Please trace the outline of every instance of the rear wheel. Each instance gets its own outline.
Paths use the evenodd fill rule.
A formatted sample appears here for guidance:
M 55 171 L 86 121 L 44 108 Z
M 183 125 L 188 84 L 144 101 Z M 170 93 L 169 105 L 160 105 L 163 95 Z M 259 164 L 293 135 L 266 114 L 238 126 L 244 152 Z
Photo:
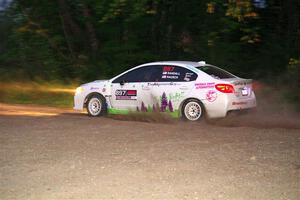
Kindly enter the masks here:
M 192 121 L 196 121 L 202 119 L 204 115 L 204 109 L 200 101 L 199 101 L 195 99 L 190 99 L 185 102 L 182 107 L 182 115 L 185 120 Z
M 102 115 L 106 112 L 106 108 L 105 101 L 104 97 L 98 94 L 95 94 L 90 97 L 89 98 L 86 105 L 87 109 L 89 115 L 94 117 Z

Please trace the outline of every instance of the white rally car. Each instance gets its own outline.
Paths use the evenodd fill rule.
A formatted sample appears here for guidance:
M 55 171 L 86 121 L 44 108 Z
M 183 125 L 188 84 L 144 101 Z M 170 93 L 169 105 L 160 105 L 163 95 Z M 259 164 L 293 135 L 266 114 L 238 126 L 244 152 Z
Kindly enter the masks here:
M 165 62 L 156 62 L 140 65 L 129 70 L 109 80 L 100 80 L 84 84 L 77 88 L 74 98 L 74 109 L 79 110 L 86 108 L 90 116 L 98 116 L 106 113 L 117 114 L 127 114 L 131 112 L 162 112 L 167 113 L 174 117 L 182 117 L 188 120 L 193 121 L 199 120 L 205 115 L 210 118 L 225 117 L 228 111 L 246 109 L 256 107 L 256 98 L 252 88 L 252 80 L 240 78 L 220 68 L 207 64 L 203 61 L 197 62 L 175 61 L 169 61 Z

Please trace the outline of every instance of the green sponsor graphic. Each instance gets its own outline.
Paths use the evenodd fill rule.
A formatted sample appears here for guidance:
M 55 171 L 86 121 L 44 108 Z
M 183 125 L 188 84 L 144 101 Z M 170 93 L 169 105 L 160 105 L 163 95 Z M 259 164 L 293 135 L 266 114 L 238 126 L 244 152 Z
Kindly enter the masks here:
M 118 109 L 112 108 L 108 108 L 108 113 L 111 114 L 123 115 L 127 115 L 131 113 L 141 113 L 138 111 L 131 111 L 124 109 Z M 179 118 L 180 116 L 180 112 L 177 110 L 173 110 L 175 111 L 171 112 L 168 110 L 164 111 L 166 112 L 160 112 L 161 114 L 165 114 L 169 115 L 173 118 Z M 148 113 L 152 113 L 153 111 L 154 110 L 150 109 L 146 112 Z
M 118 109 L 112 108 L 108 108 L 108 113 L 111 114 L 118 114 L 125 115 L 129 114 L 129 110 L 125 109 Z
M 170 100 L 174 102 L 176 102 L 181 101 L 184 97 L 184 93 L 182 92 L 175 92 L 177 93 L 172 94 L 174 93 L 171 93 L 168 95 L 169 99 Z
M 184 92 L 177 92 L 173 93 L 169 93 L 167 98 L 173 102 L 177 102 L 181 101 L 184 97 Z M 163 94 L 162 96 L 156 97 L 156 100 L 160 102 L 162 101 Z
M 137 113 L 141 112 L 146 113 L 151 113 L 155 112 L 164 113 L 174 118 L 179 118 L 180 116 L 180 111 L 173 108 L 173 104 L 172 102 L 180 101 L 183 97 L 183 94 L 181 93 L 173 93 L 175 94 L 170 93 L 167 98 L 167 96 L 165 92 L 163 92 L 163 94 L 158 98 L 161 100 L 152 105 L 144 105 L 146 104 L 142 101 L 140 106 L 138 106 L 136 107 L 136 111 L 128 110 L 129 109 L 124 109 L 108 108 L 108 113 L 111 114 L 118 114 L 127 115 L 131 113 Z
M 173 118 L 179 118 L 180 116 L 180 112 L 177 110 L 172 111 L 174 112 L 167 112 L 169 111 L 165 112 L 168 114 Z

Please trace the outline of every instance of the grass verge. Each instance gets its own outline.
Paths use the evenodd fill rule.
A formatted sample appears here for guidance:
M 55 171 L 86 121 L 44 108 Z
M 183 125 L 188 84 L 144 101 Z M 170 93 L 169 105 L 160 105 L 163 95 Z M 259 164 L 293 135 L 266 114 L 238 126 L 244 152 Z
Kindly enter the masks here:
M 76 87 L 74 84 L 66 85 L 55 83 L 37 83 L 31 82 L 23 83 L 19 82 L 13 83 L 6 83 L 0 82 L 0 102 L 4 103 L 27 104 L 48 105 L 46 106 L 62 107 L 71 108 L 73 105 L 74 88 Z

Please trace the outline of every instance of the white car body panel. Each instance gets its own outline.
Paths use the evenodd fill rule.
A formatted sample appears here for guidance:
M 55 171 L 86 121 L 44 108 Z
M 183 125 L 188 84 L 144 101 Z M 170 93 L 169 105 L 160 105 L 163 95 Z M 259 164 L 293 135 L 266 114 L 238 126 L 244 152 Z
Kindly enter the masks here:
M 85 101 L 86 101 L 89 94 L 94 93 L 98 93 L 104 96 L 105 97 L 110 95 L 110 82 L 107 80 L 98 80 L 88 83 L 84 84 L 80 86 L 82 88 L 82 92 L 76 92 L 74 96 L 74 109 L 77 110 L 83 110 L 84 108 Z
M 256 107 L 256 99 L 252 87 L 251 80 L 247 79 L 242 79 L 238 77 L 227 79 L 217 79 L 198 69 L 195 67 L 207 65 L 203 62 L 167 61 L 169 62 L 161 62 L 149 63 L 138 66 L 131 69 L 109 80 L 91 82 L 80 86 L 80 90 L 77 91 L 74 97 L 74 109 L 79 110 L 83 110 L 88 97 L 94 93 L 98 93 L 105 97 L 107 105 L 107 109 L 114 112 L 120 110 L 126 113 L 130 111 L 157 111 L 159 108 L 161 112 L 167 111 L 179 116 L 181 115 L 181 107 L 184 101 L 191 98 L 197 99 L 201 101 L 206 111 L 207 117 L 212 118 L 225 117 L 228 111 L 246 109 Z M 152 66 L 154 65 L 161 65 L 182 67 L 188 69 L 199 76 L 195 81 L 188 81 L 190 77 L 190 73 L 186 73 L 184 78 L 187 82 L 170 81 L 172 82 L 138 82 L 126 83 L 122 85 L 119 83 L 113 83 L 113 81 L 125 74 L 136 69 L 147 66 Z M 235 93 L 222 93 L 215 88 L 215 84 L 229 84 L 234 85 Z M 169 73 L 175 77 L 177 72 L 163 72 L 162 77 Z M 163 100 L 167 107 L 162 105 Z

